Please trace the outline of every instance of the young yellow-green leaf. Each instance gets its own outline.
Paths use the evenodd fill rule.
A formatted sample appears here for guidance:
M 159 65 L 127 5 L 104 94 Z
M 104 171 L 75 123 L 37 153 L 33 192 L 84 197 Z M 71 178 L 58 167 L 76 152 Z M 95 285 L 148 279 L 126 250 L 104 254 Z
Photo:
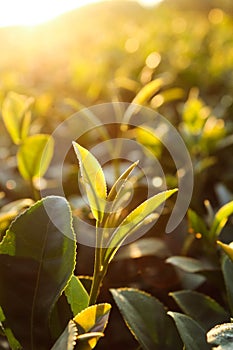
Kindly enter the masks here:
M 114 201 L 119 195 L 127 180 L 129 176 L 136 166 L 138 165 L 139 161 L 136 161 L 125 170 L 124 172 L 116 181 L 109 192 L 107 199 L 109 201 Z
M 104 331 L 108 321 L 111 305 L 106 303 L 102 304 L 99 304 L 91 306 L 87 308 L 75 316 L 74 320 L 77 326 L 78 330 L 78 336 L 85 334 L 94 333 L 98 332 L 98 336 L 91 337 L 91 339 L 87 338 L 84 343 L 84 339 L 80 339 L 81 341 L 79 345 L 79 338 L 77 344 L 77 349 L 93 349 L 96 345 L 97 341 Z
M 141 223 L 155 211 L 159 206 L 165 202 L 167 198 L 168 198 L 178 190 L 174 189 L 159 193 L 145 201 L 141 204 L 128 215 L 116 229 L 113 233 L 108 245 L 108 249 L 106 251 L 104 259 L 105 262 L 110 262 L 121 245 L 126 238 L 139 227 Z
M 25 139 L 23 143 L 21 144 L 17 154 L 18 167 L 21 174 L 24 179 L 30 180 L 36 177 L 42 177 L 46 172 L 52 158 L 53 154 L 54 146 L 54 142 L 51 136 L 46 134 L 38 134 L 29 137 Z
M 73 275 L 68 284 L 65 290 L 65 294 L 67 298 L 67 300 L 70 305 L 72 312 L 74 316 L 76 315 L 88 307 L 89 300 L 89 296 L 86 290 L 82 284 L 78 277 Z
M 221 247 L 231 260 L 233 263 L 233 242 L 228 245 L 221 242 L 222 241 L 217 241 L 217 244 Z
M 233 214 L 233 201 L 232 201 L 222 206 L 215 215 L 214 221 L 213 222 L 211 226 L 210 233 L 211 237 L 213 236 L 217 237 L 220 233 L 223 228 L 227 222 L 229 216 Z
M 101 222 L 103 218 L 106 201 L 107 193 L 106 182 L 104 174 L 101 166 L 95 157 L 86 149 L 75 142 L 73 142 L 73 146 L 78 159 L 82 178 L 84 186 L 88 199 L 92 213 L 95 218 L 98 222 Z
M 51 350 L 73 350 L 76 344 L 77 334 L 77 328 L 75 323 L 71 320 L 68 324 L 64 331 L 58 339 L 54 345 Z
M 158 78 L 150 82 L 143 87 L 138 93 L 133 100 L 132 104 L 138 104 L 140 105 L 145 103 L 161 88 L 164 82 L 162 78 Z
M 18 144 L 23 141 L 28 134 L 30 123 L 31 117 L 29 109 L 34 100 L 33 98 L 18 94 L 14 92 L 9 92 L 3 102 L 2 109 L 2 114 L 3 120 L 8 132 L 12 139 L 15 144 Z

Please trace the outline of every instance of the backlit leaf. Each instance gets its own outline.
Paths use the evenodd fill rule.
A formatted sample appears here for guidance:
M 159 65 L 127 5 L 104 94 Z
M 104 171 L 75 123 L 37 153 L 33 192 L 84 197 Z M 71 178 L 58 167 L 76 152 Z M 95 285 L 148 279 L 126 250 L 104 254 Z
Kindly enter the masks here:
M 214 220 L 211 226 L 210 233 L 211 236 L 218 236 L 225 225 L 226 224 L 229 217 L 229 216 L 233 214 L 233 201 L 232 201 L 222 206 L 215 215 Z
M 42 177 L 46 172 L 51 160 L 53 155 L 54 143 L 53 139 L 50 135 L 42 134 L 38 134 L 29 137 L 25 139 L 23 143 L 21 144 L 17 154 L 18 167 L 21 174 L 24 179 L 28 180 L 32 179 L 36 177 Z
M 49 319 L 51 311 L 56 302 L 65 288 L 72 274 L 75 264 L 75 255 L 76 247 L 74 234 L 72 226 L 72 220 L 71 211 L 66 200 L 62 197 L 50 196 L 36 203 L 15 219 L 10 226 L 0 245 L 0 303 L 7 321 L 9 327 L 25 350 L 42 349 L 47 348 L 51 340 L 50 336 Z
M 26 138 L 28 134 L 30 123 L 31 117 L 29 109 L 34 100 L 32 97 L 26 97 L 28 96 L 18 94 L 14 92 L 9 92 L 3 102 L 2 109 L 2 114 L 3 120 L 8 131 L 14 143 L 18 144 Z
M 92 349 L 96 346 L 97 341 L 104 331 L 108 321 L 111 305 L 106 303 L 102 304 L 93 305 L 87 308 L 75 316 L 74 320 L 77 326 L 78 332 L 77 350 L 85 349 L 87 350 Z M 79 337 L 85 334 L 90 335 L 85 337 Z M 93 333 L 98 333 L 94 335 Z
M 78 159 L 84 186 L 88 199 L 91 209 L 93 215 L 97 221 L 101 222 L 103 218 L 106 198 L 107 194 L 105 177 L 101 166 L 95 157 L 86 149 L 81 146 L 77 143 L 73 141 L 73 146 Z
M 111 261 L 118 249 L 125 239 L 141 225 L 144 220 L 148 217 L 162 204 L 174 193 L 178 190 L 176 189 L 170 190 L 159 193 L 145 201 L 129 214 L 116 229 L 113 233 L 108 245 L 109 248 L 106 251 L 104 261 Z
M 67 298 L 69 304 L 70 304 L 72 312 L 74 316 L 86 308 L 87 308 L 89 301 L 89 296 L 87 292 L 78 277 L 73 275 L 68 284 L 65 290 L 65 294 Z

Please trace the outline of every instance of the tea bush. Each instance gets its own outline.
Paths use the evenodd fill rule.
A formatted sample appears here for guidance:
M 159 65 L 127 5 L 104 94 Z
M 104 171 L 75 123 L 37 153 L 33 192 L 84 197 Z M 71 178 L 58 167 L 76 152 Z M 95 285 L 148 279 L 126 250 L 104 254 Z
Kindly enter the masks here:
M 233 345 L 232 315 L 233 309 L 233 270 L 232 223 L 233 204 L 232 197 L 232 113 L 233 23 L 229 2 L 190 5 L 181 1 L 172 6 L 169 0 L 154 8 L 142 8 L 137 3 L 124 1 L 96 4 L 62 16 L 54 21 L 30 30 L 26 28 L 0 28 L 3 53 L 0 58 L 1 83 L 0 194 L 0 348 L 5 349 L 56 350 L 121 348 L 154 350 L 158 349 L 171 350 L 230 349 Z M 174 231 L 166 236 L 165 229 L 180 190 L 179 173 L 174 161 L 158 135 L 158 128 L 130 124 L 135 109 L 146 108 L 163 115 L 180 134 L 188 151 L 193 169 L 194 188 L 188 212 Z M 62 167 L 62 182 L 65 196 L 55 193 L 59 183 L 60 170 L 54 161 L 64 145 L 55 143 L 54 130 L 68 120 L 72 113 L 84 114 L 88 123 L 95 123 L 98 117 L 90 106 L 116 101 L 129 103 L 124 119 L 114 124 L 107 121 L 94 130 L 83 134 L 69 143 Z M 94 150 L 98 143 L 124 137 L 143 146 L 145 160 L 156 158 L 164 171 L 167 188 L 148 196 L 145 178 L 137 161 L 131 159 L 128 165 L 121 159 L 114 160 L 116 152 L 122 145 L 108 149 L 111 159 L 103 168 Z M 81 228 L 76 222 L 80 217 L 95 234 L 93 247 L 86 247 L 80 243 Z M 150 226 L 144 237 L 123 246 L 128 239 L 136 237 L 139 229 Z M 81 116 L 77 128 L 83 127 Z M 72 123 L 68 129 L 73 136 Z M 121 322 L 121 315 L 129 330 Z M 160 208 L 165 204 L 162 216 Z M 78 180 L 78 168 L 81 176 Z

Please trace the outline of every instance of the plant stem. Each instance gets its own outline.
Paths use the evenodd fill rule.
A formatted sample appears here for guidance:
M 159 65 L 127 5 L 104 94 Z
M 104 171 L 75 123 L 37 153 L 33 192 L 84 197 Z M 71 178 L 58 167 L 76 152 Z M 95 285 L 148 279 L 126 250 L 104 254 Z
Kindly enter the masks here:
M 39 192 L 35 187 L 34 183 L 33 182 L 33 178 L 31 178 L 30 181 L 30 185 L 32 193 L 33 199 L 36 201 L 40 200 L 40 197 Z
M 102 281 L 106 273 L 105 269 L 103 268 L 102 261 L 102 238 L 98 229 L 98 221 L 96 224 L 96 240 L 95 255 L 94 270 L 93 277 L 90 294 L 89 305 L 91 305 L 95 304 L 97 299 Z

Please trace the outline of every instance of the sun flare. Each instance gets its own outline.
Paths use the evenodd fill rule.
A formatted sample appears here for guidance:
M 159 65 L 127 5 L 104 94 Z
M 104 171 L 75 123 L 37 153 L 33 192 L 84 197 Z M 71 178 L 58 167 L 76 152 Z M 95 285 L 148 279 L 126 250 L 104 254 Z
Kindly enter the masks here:
M 67 11 L 84 6 L 85 5 L 101 1 L 99 0 L 42 0 L 38 1 L 32 0 L 8 0 L 1 6 L 0 15 L 0 27 L 3 26 L 21 25 L 26 26 L 33 26 L 50 20 Z M 161 0 L 141 0 L 137 1 L 145 5 L 153 5 Z
M 27 26 L 31 26 L 39 24 L 47 21 L 65 12 L 82 6 L 91 3 L 97 2 L 97 0 L 42 0 L 38 1 L 32 0 L 7 0 L 1 8 L 0 15 L 0 26 L 23 25 Z

